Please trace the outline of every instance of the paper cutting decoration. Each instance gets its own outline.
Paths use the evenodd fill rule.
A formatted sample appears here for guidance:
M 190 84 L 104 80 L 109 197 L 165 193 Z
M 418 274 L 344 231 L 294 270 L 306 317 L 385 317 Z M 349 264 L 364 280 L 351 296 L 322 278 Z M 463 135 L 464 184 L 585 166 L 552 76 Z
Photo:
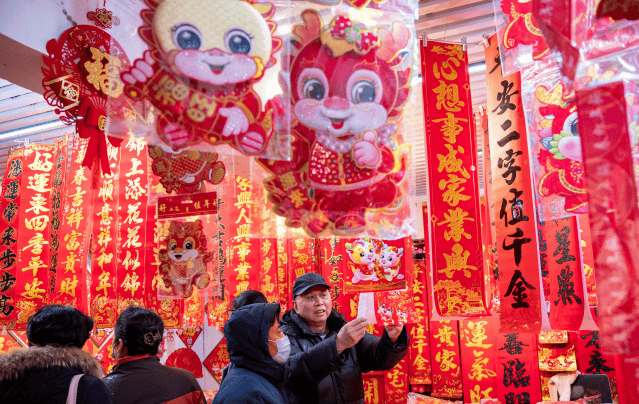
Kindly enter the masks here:
M 389 241 L 384 241 L 374 238 L 364 237 L 345 244 L 345 249 L 349 258 L 345 275 L 344 291 L 350 293 L 404 289 L 406 285 L 405 272 L 405 262 L 402 258 L 405 250 L 405 239 Z M 390 321 L 392 312 L 381 313 L 382 317 L 387 316 Z
M 409 82 L 410 68 L 401 67 L 403 59 L 399 54 L 409 43 L 410 31 L 403 23 L 395 22 L 390 30 L 381 27 L 373 31 L 345 16 L 338 16 L 325 28 L 319 14 L 311 9 L 302 13 L 303 24 L 294 27 L 296 54 L 291 61 L 290 78 L 293 116 L 292 139 L 292 160 L 288 162 L 259 159 L 260 163 L 273 175 L 264 181 L 276 214 L 286 217 L 286 224 L 291 227 L 302 227 L 309 235 L 316 236 L 326 231 L 343 235 L 359 232 L 367 227 L 366 213 L 373 209 L 382 210 L 391 215 L 402 207 L 405 196 L 399 186 L 404 179 L 408 162 L 404 147 L 396 146 L 395 137 L 399 128 L 395 126 L 410 92 Z
M 88 20 L 93 21 L 96 26 L 106 29 L 109 29 L 120 24 L 120 20 L 119 17 L 113 15 L 113 13 L 105 8 L 96 8 L 96 10 L 88 12 L 86 16 Z
M 64 123 L 70 125 L 76 122 L 76 129 L 80 137 L 90 139 L 83 165 L 92 168 L 98 161 L 104 173 L 110 174 L 107 149 L 107 138 L 112 145 L 118 147 L 123 140 L 105 135 L 107 124 L 107 97 L 117 100 L 109 108 L 108 114 L 118 120 L 126 120 L 126 101 L 123 95 L 124 86 L 119 77 L 120 71 L 126 71 L 129 67 L 129 61 L 122 47 L 107 33 L 97 28 L 86 25 L 78 25 L 62 33 L 58 40 L 52 39 L 47 44 L 48 56 L 43 56 L 45 66 L 42 70 L 44 77 L 42 81 L 45 91 L 44 96 L 48 103 L 56 108 L 56 112 Z
M 202 363 L 196 352 L 189 348 L 179 348 L 170 354 L 166 361 L 166 366 L 184 369 L 192 373 L 195 378 L 203 378 Z
M 151 165 L 153 173 L 159 177 L 159 181 L 164 188 L 167 194 L 175 193 L 180 194 L 188 194 L 206 192 L 205 182 L 215 185 L 220 183 L 223 179 L 225 174 L 225 167 L 223 163 L 219 161 L 217 153 L 211 152 L 203 152 L 192 150 L 177 152 L 173 152 L 169 147 L 151 146 L 149 149 L 149 155 L 153 161 Z
M 265 70 L 275 64 L 274 55 L 282 45 L 282 40 L 271 35 L 277 27 L 272 20 L 276 8 L 271 4 L 239 0 L 218 0 L 207 2 L 205 7 L 199 0 L 145 0 L 150 9 L 143 10 L 141 14 L 144 24 L 138 32 L 150 48 L 141 59 L 137 59 L 132 70 L 121 76 L 127 84 L 126 93 L 134 99 L 146 98 L 161 111 L 156 127 L 160 139 L 175 150 L 204 141 L 214 144 L 228 143 L 249 155 L 258 154 L 264 150 L 271 135 L 272 109 L 263 110 L 261 98 L 253 89 L 253 84 L 262 79 Z
M 174 294 L 184 298 L 191 296 L 194 287 L 201 289 L 207 288 L 211 278 L 207 272 L 207 263 L 212 260 L 212 254 L 206 250 L 206 237 L 203 232 L 202 221 L 198 220 L 194 222 L 184 222 L 174 221 L 170 223 L 168 236 L 165 238 L 166 248 L 160 249 L 159 254 L 161 276 L 166 288 L 170 288 Z

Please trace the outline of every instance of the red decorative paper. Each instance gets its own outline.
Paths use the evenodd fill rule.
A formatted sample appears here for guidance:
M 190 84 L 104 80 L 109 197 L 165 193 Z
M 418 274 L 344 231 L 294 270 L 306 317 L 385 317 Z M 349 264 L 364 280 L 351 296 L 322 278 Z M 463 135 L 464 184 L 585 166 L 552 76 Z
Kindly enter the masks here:
M 276 214 L 285 217 L 287 227 L 302 228 L 313 238 L 324 233 L 349 236 L 372 229 L 370 216 L 381 210 L 387 220 L 393 222 L 404 214 L 402 208 L 407 201 L 405 178 L 408 161 L 408 145 L 398 145 L 398 122 L 410 91 L 410 67 L 405 67 L 401 53 L 410 41 L 410 30 L 400 21 L 374 31 L 343 15 L 338 16 L 325 26 L 318 11 L 305 9 L 300 16 L 304 22 L 293 27 L 295 55 L 290 64 L 290 94 L 293 112 L 291 161 L 257 160 L 271 176 L 264 181 Z M 402 232 L 404 221 L 397 227 L 396 232 Z
M 533 334 L 522 334 L 513 333 L 509 334 L 498 334 L 495 340 L 497 377 L 500 382 L 497 386 L 497 398 L 504 403 L 536 403 L 541 401 L 541 394 L 540 377 L 537 354 L 537 337 Z
M 187 327 L 177 330 L 177 335 L 187 348 L 191 348 L 202 332 L 203 328 L 200 326 L 196 327 Z
M 145 306 L 145 256 L 143 248 L 146 242 L 146 236 L 145 227 L 147 210 L 148 190 L 148 167 L 146 147 L 146 143 L 143 139 L 130 137 L 122 143 L 120 154 L 118 205 L 118 224 L 117 283 L 116 287 L 119 313 L 130 305 L 140 305 Z
M 185 329 L 190 328 L 200 327 L 204 325 L 205 309 L 205 296 L 195 292 L 195 291 L 187 298 L 182 302 L 183 308 L 183 312 L 180 323 L 181 328 Z
M 260 285 L 259 289 L 266 297 L 269 302 L 279 302 L 280 297 L 279 294 L 277 248 L 277 238 L 265 238 L 260 240 L 260 263 L 259 274 Z
M 459 332 L 458 321 L 445 320 L 447 321 L 430 321 L 430 344 L 432 371 L 432 396 L 441 398 L 456 399 L 460 399 L 463 393 L 462 384 Z
M 579 330 L 582 323 L 586 303 L 584 294 L 583 279 L 579 245 L 580 241 L 578 224 L 574 216 L 573 217 L 551 221 L 546 221 L 544 227 L 548 247 L 547 254 L 550 290 L 549 296 L 550 304 L 550 324 L 553 330 L 560 330 L 575 331 Z
M 486 314 L 484 265 L 482 257 L 480 207 L 477 173 L 476 142 L 473 129 L 472 109 L 469 83 L 467 54 L 462 50 L 462 46 L 429 41 L 421 53 L 425 113 L 427 129 L 426 139 L 429 170 L 430 198 L 430 210 L 432 225 L 433 273 L 435 308 L 440 316 L 477 316 Z
M 499 34 L 501 37 L 500 41 L 505 50 L 511 50 L 516 48 L 520 45 L 528 46 L 532 46 L 532 55 L 535 60 L 539 59 L 547 53 L 548 49 L 533 13 L 533 1 L 511 0 L 501 0 L 501 10 L 508 18 L 508 22 L 505 28 L 500 29 Z
M 196 352 L 189 348 L 179 348 L 170 354 L 166 361 L 165 366 L 174 367 L 183 369 L 193 373 L 195 378 L 203 378 L 202 363 Z
M 431 369 L 429 327 L 428 293 L 427 288 L 426 263 L 422 260 L 413 260 L 413 268 L 414 280 L 412 290 L 415 320 L 415 324 L 407 325 L 407 330 L 409 334 L 409 348 L 408 352 L 409 368 L 409 382 L 411 385 L 432 384 Z
M 28 317 L 47 303 L 48 295 L 50 288 L 49 282 L 50 246 L 50 227 L 52 203 L 50 199 L 50 192 L 53 182 L 56 158 L 58 150 L 55 145 L 46 145 L 30 144 L 24 151 L 24 159 L 20 203 L 20 231 L 14 235 L 17 240 L 17 249 L 16 294 L 18 313 L 16 328 L 20 330 L 25 330 Z
M 55 290 L 57 273 L 59 266 L 59 256 L 60 242 L 64 234 L 60 231 L 63 220 L 63 209 L 64 211 L 63 201 L 66 197 L 66 176 L 68 165 L 68 138 L 60 141 L 56 141 L 57 152 L 55 162 L 55 169 L 52 180 L 50 193 L 51 207 L 50 238 L 50 246 L 49 250 L 50 254 L 49 279 L 47 295 L 47 302 L 52 303 L 55 298 Z
M 303 234 L 296 234 L 299 230 L 293 232 L 292 237 L 286 240 L 288 247 L 288 255 L 287 260 L 288 264 L 288 289 L 289 301 L 293 301 L 292 289 L 296 279 L 306 273 L 317 272 L 315 261 L 315 249 L 318 248 L 315 244 L 315 239 L 310 238 Z
M 273 109 L 267 104 L 267 110 L 263 111 L 262 102 L 252 86 L 263 78 L 265 70 L 277 63 L 273 55 L 282 47 L 282 40 L 273 35 L 278 25 L 273 21 L 275 6 L 271 3 L 260 3 L 249 1 L 216 2 L 203 6 L 199 1 L 165 0 L 160 7 L 154 0 L 145 2 L 149 8 L 141 11 L 143 24 L 138 33 L 151 49 L 136 61 L 132 70 L 121 76 L 127 82 L 126 93 L 134 99 L 146 98 L 160 111 L 156 128 L 161 139 L 175 150 L 204 141 L 214 144 L 228 143 L 247 154 L 258 154 L 265 149 L 272 132 Z M 199 69 L 201 57 L 206 58 L 211 69 Z M 194 21 L 188 27 L 179 25 L 185 21 Z M 237 24 L 243 25 L 237 32 Z
M 103 328 L 101 329 L 95 329 L 90 332 L 90 339 L 93 344 L 98 348 L 102 347 L 106 341 L 111 335 L 113 332 L 114 328 Z
M 221 383 L 222 379 L 222 370 L 230 363 L 230 359 L 228 354 L 226 342 L 225 338 L 223 338 L 218 344 L 211 352 L 203 362 L 204 367 L 214 376 L 218 383 Z
M 190 194 L 203 192 L 207 191 L 205 182 L 215 185 L 219 184 L 223 179 L 225 174 L 225 167 L 223 163 L 219 161 L 217 153 L 203 152 L 192 150 L 177 152 L 172 151 L 159 146 L 152 146 L 148 148 L 149 156 L 152 160 L 151 168 L 154 174 L 159 177 L 159 181 L 164 188 L 167 194 Z
M 288 278 L 288 245 L 287 240 L 280 236 L 279 232 L 281 228 L 278 226 L 277 251 L 277 276 L 279 297 L 279 301 L 282 311 L 286 311 L 292 308 L 292 304 L 289 300 L 288 285 L 289 285 Z
M 577 362 L 575 354 L 575 347 L 573 343 L 562 345 L 539 345 L 538 349 L 539 367 L 540 371 L 558 372 L 577 371 Z
M 21 310 L 16 310 L 18 299 L 16 284 L 17 272 L 16 260 L 18 253 L 17 234 L 20 226 L 19 209 L 24 159 L 23 154 L 24 149 L 16 149 L 9 153 L 2 183 L 0 207 L 2 211 L 0 225 L 3 240 L 0 245 L 0 326 L 8 325 L 15 322 Z
M 21 348 L 22 346 L 17 343 L 11 336 L 7 335 L 0 335 L 0 352 L 5 353 L 7 353 L 17 348 Z
M 358 301 L 359 295 L 348 295 L 344 294 L 345 265 L 347 255 L 345 251 L 345 240 L 336 238 L 324 239 L 319 239 L 320 257 L 320 264 L 321 274 L 325 279 L 330 287 L 329 291 L 333 302 L 333 309 L 344 315 L 347 321 L 351 321 L 357 317 L 358 309 Z
M 363 374 L 364 394 L 365 404 L 385 404 L 385 376 L 371 376 L 367 374 Z
M 496 36 L 490 37 L 490 45 L 485 47 L 488 107 L 488 116 L 491 150 L 493 195 L 496 226 L 496 239 L 498 250 L 500 282 L 500 298 L 501 316 L 500 331 L 536 332 L 540 331 L 542 322 L 541 281 L 537 243 L 536 216 L 533 199 L 523 106 L 520 94 L 521 84 L 519 73 L 503 77 L 499 68 L 499 53 Z
M 129 69 L 129 61 L 122 47 L 106 32 L 88 25 L 77 25 L 63 32 L 58 40 L 52 39 L 47 44 L 48 56 L 43 56 L 45 67 L 41 68 L 44 75 L 42 82 L 45 92 L 44 96 L 48 103 L 56 108 L 56 113 L 61 115 L 60 119 L 67 124 L 76 123 L 76 129 L 80 137 L 89 140 L 89 146 L 82 164 L 90 168 L 99 166 L 103 172 L 110 174 L 107 139 L 110 144 L 117 147 L 121 143 L 121 139 L 106 136 L 107 118 L 114 120 L 124 120 L 130 118 L 124 106 L 126 102 L 122 95 L 124 87 L 119 77 L 120 71 Z M 107 96 L 119 101 L 110 106 L 107 113 Z
M 93 222 L 93 198 L 95 190 L 91 189 L 91 172 L 89 168 L 82 166 L 88 143 L 88 140 L 80 139 L 73 146 L 65 197 L 63 201 L 63 213 L 60 218 L 62 222 L 59 233 L 60 247 L 58 253 L 58 268 L 56 277 L 54 303 L 71 305 L 86 313 L 89 313 L 88 300 L 88 289 L 87 282 L 79 281 L 87 278 L 87 258 L 91 233 L 85 229 L 91 229 Z
M 104 370 L 105 374 L 109 374 L 111 371 L 115 363 L 115 361 L 112 356 L 113 354 L 112 345 L 112 336 L 110 332 L 113 329 L 109 329 L 109 333 L 106 335 L 108 340 L 104 342 L 100 345 L 101 347 L 95 355 L 96 359 L 100 360 L 100 364 Z
M 374 238 L 364 237 L 357 239 L 345 239 L 345 248 L 348 258 L 345 264 L 345 271 L 344 287 L 345 293 L 355 293 L 394 290 L 406 289 L 407 284 L 407 261 L 405 255 L 411 254 L 409 237 L 396 240 L 382 240 Z
M 462 321 L 459 323 L 460 331 L 460 350 L 463 380 L 464 396 L 467 402 L 479 403 L 481 399 L 489 399 L 497 396 L 497 385 L 502 382 L 498 376 L 498 365 L 496 361 L 496 351 L 495 340 L 497 336 L 499 318 L 495 316 L 487 316 Z
M 595 269 L 592 245 L 592 240 L 590 228 L 590 224 L 588 215 L 579 215 L 579 224 L 584 275 L 585 276 L 589 305 L 594 306 L 598 305 L 596 288 Z
M 120 24 L 120 20 L 117 16 L 113 16 L 113 13 L 105 8 L 96 8 L 96 10 L 88 12 L 86 16 L 88 20 L 93 21 L 96 26 L 106 29 L 109 29 Z
M 614 20 L 620 20 L 624 19 L 634 21 L 639 19 L 639 6 L 635 0 L 601 0 L 597 6 L 596 15 L 597 19 L 602 19 L 606 17 L 610 17 Z
M 580 331 L 574 334 L 574 342 L 576 349 L 577 366 L 579 371 L 583 374 L 603 374 L 607 375 L 610 381 L 613 399 L 617 399 L 616 362 L 614 356 L 603 353 L 601 349 L 599 331 Z
M 171 196 L 158 198 L 157 205 L 157 214 L 159 220 L 174 218 L 187 217 L 205 215 L 212 215 L 217 213 L 217 196 L 216 192 L 201 193 L 186 195 Z
M 539 344 L 568 344 L 568 331 L 553 331 L 551 332 L 540 332 L 538 340 Z
M 117 281 L 116 277 L 117 269 L 117 249 L 118 198 L 120 191 L 118 185 L 120 153 L 120 149 L 109 146 L 109 162 L 111 166 L 111 174 L 102 174 L 98 180 L 93 199 L 93 238 L 91 244 L 91 295 L 90 314 L 94 319 L 96 328 L 103 328 L 114 327 L 117 315 Z
M 590 226 L 599 300 L 599 321 L 602 345 L 607 352 L 635 355 L 639 348 L 639 280 L 635 274 L 639 265 L 636 252 L 639 248 L 637 234 L 639 227 L 639 208 L 636 203 L 637 191 L 634 176 L 632 155 L 628 130 L 623 82 L 617 82 L 606 85 L 576 92 L 579 115 L 579 124 L 589 200 Z
M 400 362 L 389 371 L 385 373 L 384 385 L 385 397 L 385 404 L 406 404 L 406 397 L 409 391 L 408 372 L 408 358 L 405 356 Z

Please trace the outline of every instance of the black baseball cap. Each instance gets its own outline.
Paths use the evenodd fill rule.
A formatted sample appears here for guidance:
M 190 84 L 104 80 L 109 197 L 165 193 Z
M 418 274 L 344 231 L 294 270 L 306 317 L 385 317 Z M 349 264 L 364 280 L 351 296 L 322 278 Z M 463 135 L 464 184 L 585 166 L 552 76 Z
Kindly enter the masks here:
M 293 288 L 293 298 L 305 292 L 310 288 L 314 286 L 320 285 L 330 289 L 330 286 L 326 282 L 322 275 L 315 273 L 307 273 L 296 279 Z

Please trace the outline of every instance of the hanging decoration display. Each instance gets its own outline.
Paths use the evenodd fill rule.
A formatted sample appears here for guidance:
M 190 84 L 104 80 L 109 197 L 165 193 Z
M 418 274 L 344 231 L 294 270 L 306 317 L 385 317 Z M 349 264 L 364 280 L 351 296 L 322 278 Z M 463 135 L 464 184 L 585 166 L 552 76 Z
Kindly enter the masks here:
M 579 116 L 579 124 L 589 200 L 590 226 L 599 300 L 599 323 L 603 345 L 611 352 L 625 354 L 635 354 L 639 348 L 639 319 L 638 315 L 639 285 L 635 273 L 639 266 L 636 260 L 636 253 L 639 249 L 635 235 L 639 225 L 639 209 L 636 203 L 637 189 L 634 176 L 631 146 L 629 137 L 624 86 L 621 81 L 589 89 L 577 91 L 577 101 Z
M 463 376 L 464 397 L 470 398 L 469 402 L 478 403 L 482 400 L 493 399 L 497 397 L 497 386 L 501 381 L 497 376 L 498 367 L 495 354 L 496 350 L 495 344 L 498 328 L 498 316 L 486 316 L 459 322 L 460 336 L 460 351 Z
M 412 289 L 414 312 L 415 317 L 414 324 L 407 326 L 410 344 L 408 352 L 409 364 L 409 381 L 410 385 L 424 385 L 432 383 L 431 372 L 430 344 L 429 333 L 429 317 L 428 302 L 427 279 L 426 273 L 427 269 L 425 261 L 421 260 L 413 260 L 413 267 L 414 281 Z
M 579 371 L 583 374 L 604 374 L 608 376 L 610 382 L 613 399 L 617 401 L 617 391 L 616 364 L 613 356 L 602 352 L 599 335 L 599 331 L 581 331 L 576 334 L 575 341 L 577 363 Z
M 122 47 L 106 31 L 87 25 L 77 25 L 62 33 L 58 40 L 53 39 L 47 43 L 48 56 L 43 56 L 45 66 L 42 70 L 44 77 L 42 81 L 45 90 L 44 97 L 50 105 L 54 106 L 62 121 L 67 124 L 76 124 L 76 129 L 80 137 L 90 141 L 83 162 L 84 166 L 95 169 L 99 168 L 105 173 L 110 174 L 107 141 L 113 146 L 118 147 L 123 140 L 104 134 L 108 125 L 107 114 L 110 120 L 118 121 L 135 120 L 135 114 L 132 114 L 133 108 L 123 95 L 124 86 L 119 76 L 121 71 L 129 70 L 129 61 Z M 107 107 L 107 98 L 115 101 Z
M 543 372 L 569 372 L 577 370 L 577 363 L 575 353 L 575 347 L 573 343 L 561 345 L 538 345 L 539 370 Z
M 0 220 L 0 227 L 2 238 L 0 245 L 0 327 L 15 323 L 19 313 L 23 313 L 22 318 L 24 323 L 24 318 L 32 308 L 26 311 L 23 303 L 17 304 L 23 301 L 17 291 L 16 283 L 18 274 L 16 260 L 18 253 L 17 235 L 20 227 L 19 214 L 19 207 L 22 184 L 23 165 L 25 161 L 23 153 L 25 149 L 16 149 L 9 153 L 3 178 L 0 205 L 2 212 Z
M 487 314 L 484 293 L 485 286 L 482 254 L 478 181 L 476 167 L 476 141 L 472 127 L 473 122 L 468 70 L 468 58 L 461 45 L 456 45 L 429 41 L 421 47 L 423 86 L 425 101 L 424 114 L 427 118 L 426 146 L 428 151 L 430 212 L 432 224 L 433 276 L 436 309 L 440 316 L 474 316 Z M 461 299 L 450 299 L 453 294 L 460 295 Z
M 345 293 L 354 293 L 406 289 L 407 279 L 406 259 L 402 258 L 405 252 L 409 253 L 410 249 L 409 238 L 394 240 L 383 240 L 367 237 L 356 239 L 346 239 L 345 250 L 349 258 L 346 265 L 344 289 Z
M 509 334 L 498 334 L 495 340 L 497 367 L 497 377 L 501 382 L 497 384 L 497 397 L 500 402 L 525 403 L 536 403 L 541 401 L 541 393 L 540 378 L 537 351 L 537 336 L 532 334 L 524 334 L 513 333 Z
M 17 330 L 25 330 L 28 317 L 48 302 L 50 289 L 49 280 L 51 216 L 52 203 L 50 197 L 55 171 L 55 163 L 58 151 L 55 145 L 44 145 L 30 144 L 23 152 L 24 157 L 19 208 L 20 225 L 19 230 L 15 235 L 17 241 L 16 268 L 16 298 L 20 299 L 18 303 L 18 316 L 16 326 Z
M 498 250 L 500 281 L 501 332 L 517 331 L 538 333 L 541 329 L 543 318 L 547 321 L 546 312 L 542 308 L 542 286 L 539 268 L 536 222 L 532 187 L 530 181 L 530 173 L 524 114 L 521 98 L 521 79 L 519 73 L 505 77 L 501 75 L 499 52 L 495 35 L 489 39 L 489 46 L 485 47 L 487 67 L 486 71 L 488 106 L 488 116 L 491 150 L 493 196 L 495 209 L 496 239 Z
M 443 321 L 431 321 L 429 326 L 430 332 L 430 343 L 432 370 L 432 381 L 433 385 L 432 396 L 441 398 L 456 399 L 461 399 L 463 392 L 462 385 L 459 328 L 458 321 L 452 320 L 445 320 Z
M 225 338 L 222 339 L 205 359 L 203 364 L 211 373 L 214 377 L 218 383 L 221 383 L 223 374 L 223 370 L 226 366 L 230 364 L 230 358 L 228 352 Z
M 403 22 L 396 21 L 389 27 L 370 28 L 344 15 L 336 16 L 326 27 L 318 11 L 306 10 L 300 15 L 304 22 L 293 27 L 295 54 L 292 58 L 288 72 L 292 107 L 292 161 L 257 160 L 272 175 L 264 181 L 275 213 L 286 218 L 286 226 L 301 227 L 312 237 L 325 233 L 347 235 L 366 231 L 369 223 L 367 217 L 373 210 L 386 212 L 386 220 L 398 219 L 392 216 L 406 203 L 407 196 L 404 181 L 408 164 L 409 146 L 397 145 L 396 140 L 402 108 L 410 93 L 409 83 L 411 72 L 402 55 L 411 38 L 411 32 Z M 404 232 L 406 225 L 402 222 L 397 227 L 398 232 Z M 392 238 L 399 238 L 408 234 L 395 234 Z
M 87 12 L 86 16 L 89 21 L 93 21 L 96 26 L 103 29 L 109 29 L 120 24 L 120 20 L 119 17 L 113 15 L 113 12 L 108 10 L 105 8 L 96 8 L 96 10 Z
M 142 59 L 136 60 L 131 70 L 122 74 L 122 78 L 127 84 L 124 92 L 133 99 L 146 99 L 160 111 L 156 124 L 156 130 L 160 141 L 175 150 L 205 142 L 214 145 L 224 143 L 230 144 L 245 154 L 254 155 L 264 151 L 272 134 L 273 108 L 269 102 L 263 110 L 263 102 L 252 86 L 263 78 L 266 70 L 275 64 L 274 54 L 282 47 L 282 40 L 273 35 L 277 27 L 273 19 L 276 7 L 271 3 L 262 3 L 249 0 L 217 0 L 204 6 L 197 0 L 146 0 L 147 8 L 140 13 L 144 24 L 138 32 L 149 48 Z M 204 62 L 206 69 L 200 68 Z
M 54 300 L 59 257 L 62 216 L 64 206 L 62 204 L 64 196 L 63 191 L 65 190 L 67 167 L 68 169 L 68 139 L 66 138 L 56 143 L 57 151 L 55 163 L 55 169 L 52 180 L 52 187 L 50 193 L 50 199 L 52 203 L 51 213 L 50 234 L 50 263 L 49 270 L 48 297 L 47 301 L 50 302 Z
M 259 240 L 260 244 L 259 252 L 260 254 L 260 262 L 259 275 L 260 285 L 258 289 L 264 294 L 269 302 L 275 302 L 279 300 L 278 269 L 277 238 L 265 238 Z
M 409 391 L 408 374 L 408 359 L 405 355 L 400 362 L 389 371 L 385 373 L 384 387 L 385 395 L 385 404 L 404 404 L 406 401 L 406 397 Z

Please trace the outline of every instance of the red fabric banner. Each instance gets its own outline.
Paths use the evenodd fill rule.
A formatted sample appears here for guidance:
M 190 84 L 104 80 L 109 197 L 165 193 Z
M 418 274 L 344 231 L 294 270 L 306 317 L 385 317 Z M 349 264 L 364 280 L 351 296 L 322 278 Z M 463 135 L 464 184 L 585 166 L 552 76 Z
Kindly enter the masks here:
M 120 153 L 120 149 L 112 147 L 109 143 L 108 148 L 109 163 L 111 167 L 111 174 L 101 174 L 97 182 L 93 202 L 94 209 L 93 238 L 91 245 L 92 262 L 91 269 L 91 304 L 90 309 L 91 315 L 94 319 L 96 328 L 104 328 L 113 327 L 117 316 L 117 281 L 116 277 L 117 265 L 117 252 L 116 248 L 118 212 L 118 195 L 120 191 L 118 186 Z
M 288 298 L 291 303 L 293 300 L 292 289 L 296 279 L 306 273 L 317 272 L 315 264 L 315 239 L 310 238 L 299 229 L 292 229 L 292 237 L 286 240 L 287 244 L 288 258 L 287 256 L 288 268 Z
M 574 338 L 576 351 L 577 365 L 578 370 L 583 374 L 604 374 L 608 376 L 610 382 L 613 399 L 617 399 L 617 392 L 616 369 L 615 359 L 613 355 L 604 354 L 601 349 L 599 331 L 580 331 L 576 333 Z
M 266 297 L 269 302 L 279 302 L 278 266 L 277 257 L 277 238 L 264 238 L 259 240 L 260 244 L 260 260 L 259 277 L 260 285 L 259 289 Z
M 53 303 L 55 299 L 55 291 L 57 272 L 59 267 L 60 249 L 61 228 L 63 219 L 63 203 L 66 198 L 66 176 L 68 165 L 68 138 L 60 141 L 56 141 L 57 152 L 55 162 L 55 168 L 52 181 L 50 195 L 50 199 L 52 203 L 51 211 L 50 234 L 50 255 L 49 278 L 47 298 L 47 303 Z
M 432 223 L 432 248 L 434 253 L 433 276 L 436 309 L 440 316 L 475 316 L 487 314 L 484 292 L 485 287 L 482 254 L 478 181 L 477 177 L 476 144 L 472 128 L 473 120 L 467 68 L 468 64 L 467 54 L 462 50 L 462 46 L 428 41 L 426 47 L 420 47 L 421 51 L 424 101 L 427 131 L 426 138 L 430 191 L 430 219 Z
M 430 321 L 430 345 L 432 369 L 432 396 L 441 398 L 456 399 L 460 399 L 463 393 L 462 386 L 461 364 L 460 353 L 459 330 L 458 321 L 444 320 L 446 321 Z
M 490 38 L 490 45 L 485 48 L 488 107 L 488 116 L 492 164 L 492 182 L 500 276 L 501 332 L 515 331 L 537 333 L 541 330 L 542 320 L 541 282 L 535 224 L 536 220 L 533 198 L 523 106 L 520 94 L 521 81 L 519 72 L 504 78 L 501 73 L 499 52 L 496 34 Z
M 22 310 L 17 310 L 18 295 L 16 293 L 17 268 L 16 264 L 17 252 L 17 235 L 20 227 L 19 208 L 24 160 L 23 155 L 24 149 L 13 150 L 9 155 L 2 183 L 2 197 L 1 202 L 2 216 L 0 222 L 0 229 L 2 236 L 0 246 L 0 327 L 16 322 L 18 314 Z M 24 314 L 22 322 L 25 321 Z
M 117 283 L 116 287 L 119 313 L 130 305 L 146 305 L 145 296 L 145 256 L 143 248 L 146 241 L 145 223 L 147 223 L 148 155 L 146 148 L 146 142 L 140 138 L 131 137 L 123 141 L 121 148 L 118 205 L 118 248 Z
M 588 297 L 589 306 L 597 306 L 598 303 L 596 290 L 595 269 L 592 246 L 592 240 L 588 215 L 579 215 L 579 223 L 581 246 L 583 265 Z
M 47 303 L 47 294 L 49 290 L 49 271 L 50 227 L 52 203 L 49 198 L 55 172 L 55 164 L 57 151 L 55 145 L 42 145 L 32 144 L 24 150 L 24 159 L 20 203 L 20 230 L 17 234 L 17 268 L 16 297 L 19 310 L 16 329 L 21 330 L 26 329 L 26 322 L 29 316 Z
M 347 255 L 344 248 L 346 241 L 343 239 L 334 238 L 330 239 L 321 239 L 319 244 L 320 252 L 320 262 L 321 274 L 331 287 L 330 291 L 333 304 L 333 309 L 344 315 L 346 321 L 350 321 L 357 317 L 358 299 L 359 295 L 346 295 L 344 292 L 344 274 L 345 262 Z
M 487 316 L 474 319 L 468 319 L 460 322 L 460 348 L 465 403 L 479 403 L 481 399 L 497 398 L 497 386 L 500 381 L 498 377 L 497 369 L 495 340 L 497 336 L 499 319 L 495 316 Z
M 546 221 L 544 227 L 548 247 L 547 254 L 550 291 L 549 295 L 550 305 L 550 324 L 553 330 L 562 330 L 575 331 L 579 330 L 584 316 L 585 300 L 579 248 L 579 229 L 575 216 L 568 218 Z
M 427 279 L 426 273 L 427 269 L 426 261 L 420 260 L 414 260 L 413 265 L 414 281 L 412 290 L 414 301 L 415 323 L 406 327 L 409 334 L 409 348 L 408 352 L 409 364 L 409 382 L 411 385 L 432 384 L 431 371 L 430 344 L 429 333 L 429 317 L 428 302 Z
M 368 374 L 363 374 L 365 404 L 385 404 L 385 376 L 376 375 L 372 376 Z
M 574 343 L 571 338 L 566 344 L 538 344 L 538 350 L 539 368 L 541 372 L 559 372 L 576 371 L 577 367 L 576 352 Z
M 277 242 L 277 275 L 279 299 L 282 312 L 286 311 L 292 308 L 292 304 L 289 302 L 288 287 L 288 244 L 285 239 L 278 235 Z M 280 229 L 278 226 L 278 233 Z
M 60 247 L 58 253 L 58 267 L 55 285 L 55 303 L 60 304 L 72 305 L 85 313 L 89 313 L 88 302 L 88 291 L 87 282 L 83 281 L 87 279 L 87 257 L 91 235 L 88 230 L 92 228 L 93 218 L 93 195 L 94 191 L 91 187 L 91 170 L 82 165 L 88 143 L 88 140 L 78 140 L 73 146 L 65 197 L 63 207 L 62 222 L 59 233 Z
M 579 117 L 579 125 L 589 201 L 590 226 L 599 300 L 599 319 L 602 345 L 607 353 L 635 355 L 639 350 L 639 278 L 636 273 L 639 268 L 639 239 L 636 235 L 639 230 L 639 207 L 637 203 L 637 189 L 634 177 L 632 154 L 628 129 L 623 81 L 576 92 Z M 627 375 L 635 385 L 639 384 L 634 375 Z
M 537 354 L 537 336 L 533 334 L 522 334 L 513 333 L 509 334 L 498 334 L 495 340 L 497 367 L 497 376 L 499 381 L 497 391 L 497 397 L 502 403 L 525 404 L 533 404 L 541 401 L 541 394 L 540 377 Z
M 406 404 L 406 398 L 409 392 L 408 373 L 408 359 L 405 355 L 404 358 L 394 367 L 389 371 L 385 373 L 384 387 L 385 393 L 385 404 Z

